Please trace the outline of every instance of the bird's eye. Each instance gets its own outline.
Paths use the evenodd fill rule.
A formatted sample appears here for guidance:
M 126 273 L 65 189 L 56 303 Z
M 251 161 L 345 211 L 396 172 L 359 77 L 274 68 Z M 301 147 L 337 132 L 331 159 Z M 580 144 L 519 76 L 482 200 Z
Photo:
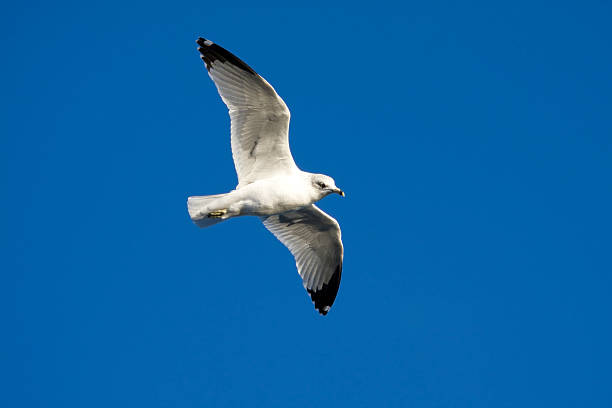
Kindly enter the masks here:
M 325 183 L 321 182 L 317 182 L 318 186 L 323 189 L 327 187 L 326 186 Z

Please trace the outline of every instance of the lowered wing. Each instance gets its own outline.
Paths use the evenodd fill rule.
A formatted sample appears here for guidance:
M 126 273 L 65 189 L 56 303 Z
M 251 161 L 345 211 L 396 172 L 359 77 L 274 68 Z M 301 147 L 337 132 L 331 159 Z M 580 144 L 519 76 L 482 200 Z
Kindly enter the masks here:
M 343 258 L 343 248 L 340 227 L 336 220 L 314 205 L 310 205 L 301 209 L 265 217 L 261 217 L 265 227 L 270 231 L 288 248 L 295 258 L 298 271 L 303 280 L 303 284 L 319 312 L 324 315 L 329 311 L 336 297 L 339 287 L 341 278 Z

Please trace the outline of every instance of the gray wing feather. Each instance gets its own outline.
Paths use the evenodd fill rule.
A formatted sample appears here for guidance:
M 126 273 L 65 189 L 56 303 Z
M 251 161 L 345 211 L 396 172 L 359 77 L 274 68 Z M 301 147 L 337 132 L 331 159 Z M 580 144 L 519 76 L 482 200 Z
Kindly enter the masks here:
M 228 107 L 231 120 L 231 139 L 232 153 L 240 187 L 257 180 L 284 172 L 290 172 L 297 169 L 289 148 L 288 133 L 290 117 L 289 109 L 270 84 L 242 61 L 225 49 L 201 37 L 197 42 L 200 46 L 198 49 L 206 65 L 209 75 L 215 84 L 223 101 Z
M 335 299 L 339 287 L 342 269 L 343 255 L 343 248 L 340 227 L 336 220 L 314 205 L 300 209 L 261 218 L 265 227 L 277 237 L 288 248 L 295 258 L 298 271 L 303 280 L 303 284 L 321 314 L 326 314 L 329 310 Z

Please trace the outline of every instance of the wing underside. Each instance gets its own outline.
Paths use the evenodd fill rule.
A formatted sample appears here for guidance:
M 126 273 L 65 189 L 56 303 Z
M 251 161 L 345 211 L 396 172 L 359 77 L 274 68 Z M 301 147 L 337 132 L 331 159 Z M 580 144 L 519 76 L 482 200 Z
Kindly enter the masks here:
M 343 248 L 340 229 L 337 221 L 315 206 L 315 204 L 304 208 L 262 218 L 265 227 L 277 237 L 288 248 L 295 258 L 298 271 L 303 280 L 303 284 L 319 312 L 324 315 L 329 311 L 336 297 L 339 287 L 341 278 L 343 257 Z
M 289 148 L 288 135 L 290 113 L 286 105 L 270 84 L 239 58 L 211 41 L 198 38 L 199 51 L 210 76 L 214 82 L 223 101 L 228 107 L 231 120 L 231 139 L 232 153 L 240 187 L 256 180 L 292 171 L 297 169 Z

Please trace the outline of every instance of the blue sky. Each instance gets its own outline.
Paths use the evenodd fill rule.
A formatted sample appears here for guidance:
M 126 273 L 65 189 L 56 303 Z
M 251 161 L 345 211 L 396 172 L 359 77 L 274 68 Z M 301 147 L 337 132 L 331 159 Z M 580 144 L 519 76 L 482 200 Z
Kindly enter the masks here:
M 383 2 L 293 7 L 287 4 L 244 3 L 227 8 L 204 2 L 32 2 L 5 6 L 0 22 L 3 55 L 0 108 L 0 234 L 3 264 L 0 291 L 3 320 L 0 406 L 12 407 L 210 407 L 269 406 L 288 407 L 607 407 L 612 406 L 611 256 L 612 204 L 612 7 L 609 2 L 432 2 L 398 5 Z M 195 39 L 202 34 L 240 56 L 273 85 L 292 110 L 291 147 L 300 168 L 332 175 L 348 197 L 327 197 L 319 205 L 340 221 L 345 248 L 344 272 L 337 301 L 327 317 L 319 317 L 305 293 L 289 252 L 255 219 L 237 219 L 202 231 L 190 223 L 185 205 L 187 195 L 221 193 L 235 187 L 227 113 L 197 54 Z

